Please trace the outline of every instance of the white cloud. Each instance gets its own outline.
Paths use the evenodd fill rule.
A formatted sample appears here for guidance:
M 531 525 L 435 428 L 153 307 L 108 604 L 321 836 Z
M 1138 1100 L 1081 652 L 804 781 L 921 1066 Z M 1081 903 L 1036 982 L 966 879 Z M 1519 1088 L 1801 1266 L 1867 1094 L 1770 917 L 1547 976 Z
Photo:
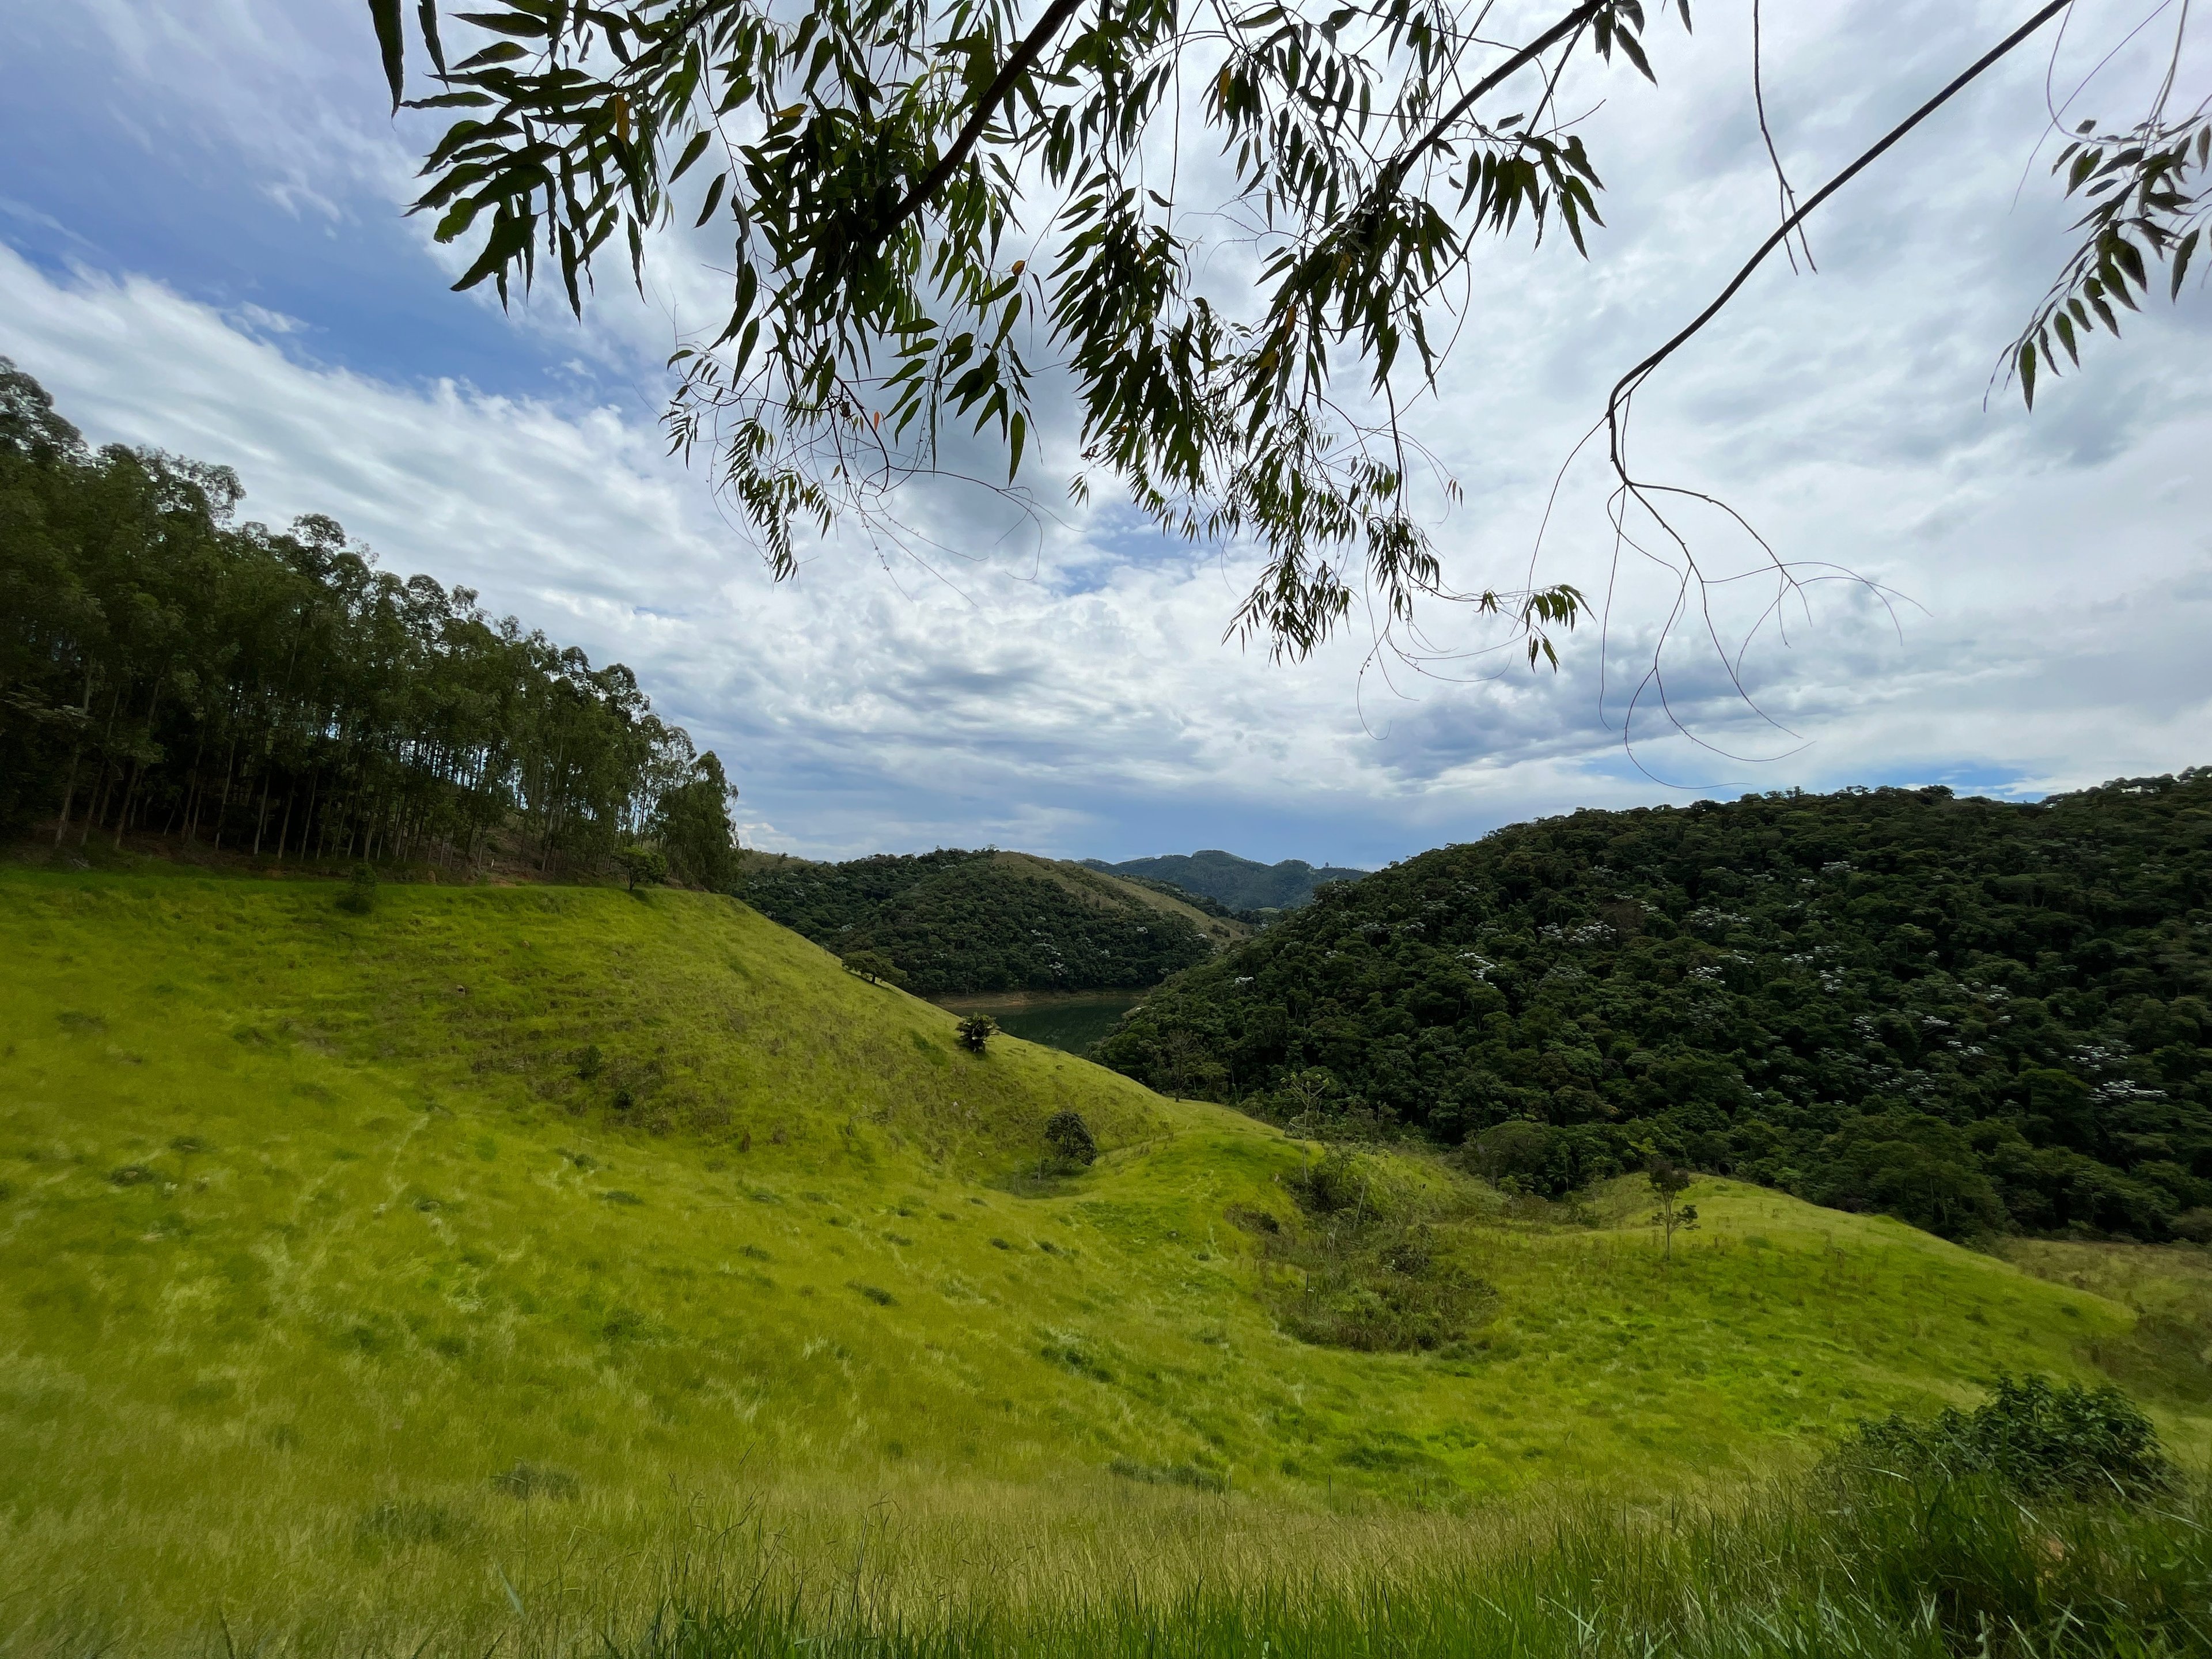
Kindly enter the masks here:
M 705 481 L 664 458 L 650 398 L 501 395 L 434 377 L 400 386 L 301 359 L 322 319 L 198 305 L 148 273 L 43 271 L 0 248 L 0 343 L 96 438 L 155 444 L 236 467 L 258 517 L 329 511 L 399 567 L 481 589 L 486 603 L 636 669 L 658 702 L 733 762 L 756 840 L 811 853 L 982 842 L 1117 856 L 1222 844 L 1258 855 L 1371 863 L 1534 812 L 1667 798 L 1626 762 L 1599 709 L 1595 634 L 1577 635 L 1556 678 L 1516 668 L 1472 686 L 1360 672 L 1358 640 L 1290 668 L 1219 643 L 1241 572 L 1092 514 L 1002 544 L 998 518 L 941 493 L 915 498 L 912 515 L 952 550 L 936 575 L 840 544 L 779 590 L 715 513 Z M 1902 641 L 1860 592 L 1816 590 L 1789 647 L 1754 650 L 1745 678 L 1759 704 L 1811 744 L 1768 766 L 1724 762 L 1656 738 L 1638 754 L 1652 772 L 1725 790 L 1939 778 L 2036 790 L 2209 761 L 2212 607 L 2201 299 L 2145 319 L 2024 417 L 2008 398 L 1980 404 L 1993 355 L 2054 265 L 2064 215 L 2037 185 L 2005 211 L 2036 130 L 2038 66 L 2022 64 L 1819 224 L 1820 277 L 1766 274 L 1651 392 L 1638 447 L 1653 471 L 1719 489 L 1791 557 L 1843 564 L 1911 594 Z M 1502 250 L 1484 263 L 1489 299 L 1429 416 L 1431 437 L 1470 493 L 1439 536 L 1462 581 L 1515 577 L 1553 471 L 1624 365 L 1689 315 L 1771 222 L 1771 197 L 1724 19 L 1662 39 L 1660 94 L 1621 81 L 1590 135 L 1615 188 L 1587 268 L 1563 246 Z M 285 189 L 356 215 L 391 212 L 405 184 L 361 66 L 353 13 L 230 0 L 209 14 L 220 50 L 179 45 L 176 9 L 102 0 L 118 69 L 150 89 L 177 52 L 196 52 L 190 102 L 223 131 L 246 191 Z M 1802 191 L 1992 33 L 2000 9 L 1898 3 L 1872 36 L 1854 8 L 1793 10 L 1769 74 L 1770 106 Z M 1771 756 L 1798 746 L 1757 719 L 1694 651 L 1679 659 L 1674 706 L 1723 748 Z M 669 324 L 617 303 L 585 331 L 545 315 L 514 324 L 459 298 L 639 383 Z M 1600 591 L 1609 557 L 1590 471 L 1571 479 L 1544 569 Z M 1650 653 L 1662 592 L 1632 572 L 1614 605 L 1613 684 Z M 1900 38 L 1916 44 L 1904 67 L 1863 76 Z

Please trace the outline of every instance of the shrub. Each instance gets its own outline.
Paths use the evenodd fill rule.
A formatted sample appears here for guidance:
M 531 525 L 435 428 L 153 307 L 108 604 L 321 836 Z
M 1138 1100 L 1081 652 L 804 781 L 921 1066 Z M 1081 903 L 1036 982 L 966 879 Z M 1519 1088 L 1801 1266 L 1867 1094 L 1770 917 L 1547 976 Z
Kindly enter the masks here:
M 1990 1400 L 1969 1413 L 1948 1407 L 1931 1419 L 1916 1420 L 1899 1413 L 1862 1425 L 1843 1451 L 1846 1462 L 1871 1465 L 1913 1476 L 1985 1475 L 2021 1496 L 2137 1496 L 2170 1487 L 2175 1474 L 2152 1423 L 2125 1394 L 2108 1384 L 2094 1389 L 2042 1378 L 2000 1376 Z
M 1044 1127 L 1044 1139 L 1054 1156 L 1066 1163 L 1087 1166 L 1094 1163 L 1099 1152 L 1094 1136 L 1081 1115 L 1073 1109 L 1063 1109 L 1053 1114 Z
M 1366 1206 L 1370 1181 L 1362 1159 L 1342 1146 L 1332 1146 L 1320 1159 L 1308 1164 L 1284 1180 L 1296 1200 L 1310 1214 L 1326 1217 Z
M 1325 1235 L 1279 1236 L 1262 1242 L 1268 1258 L 1297 1268 L 1297 1277 L 1277 1285 L 1276 1315 L 1288 1333 L 1305 1343 L 1370 1352 L 1432 1351 L 1461 1339 L 1483 1316 L 1495 1296 L 1492 1287 L 1437 1252 L 1435 1241 L 1426 1226 L 1370 1225 L 1340 1227 Z
M 1000 1030 L 988 1015 L 975 1014 L 962 1018 L 957 1028 L 959 1043 L 970 1052 L 980 1055 L 986 1053 L 989 1040 Z
M 626 847 L 615 853 L 615 862 L 626 878 L 629 890 L 633 891 L 641 885 L 649 886 L 665 883 L 669 872 L 667 859 L 659 848 L 640 843 Z
M 349 878 L 346 888 L 336 902 L 339 908 L 349 914 L 365 915 L 373 910 L 377 896 L 378 879 L 373 868 L 366 863 L 356 865 Z

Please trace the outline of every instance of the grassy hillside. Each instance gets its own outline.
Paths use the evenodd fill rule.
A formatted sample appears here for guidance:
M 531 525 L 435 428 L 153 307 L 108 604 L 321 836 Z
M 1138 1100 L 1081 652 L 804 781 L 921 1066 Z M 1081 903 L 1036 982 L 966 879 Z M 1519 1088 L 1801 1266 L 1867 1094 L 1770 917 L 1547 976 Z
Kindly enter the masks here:
M 2183 1296 L 2152 1329 L 2127 1299 L 2034 1275 L 1884 1219 L 1840 1215 L 1731 1181 L 1693 1190 L 1706 1220 L 1663 1267 L 1632 1189 L 1601 1192 L 1582 1216 L 1503 1200 L 1431 1163 L 1382 1157 L 1353 1164 L 1361 1204 L 1401 1221 L 1464 1294 L 1461 1326 L 1429 1350 L 1361 1352 L 1288 1334 L 1397 1291 L 1328 1242 L 1347 1224 L 1294 1201 L 1313 1152 L 1223 1108 L 1167 1101 L 1074 1058 L 1004 1040 L 981 1059 L 955 1048 L 949 1014 L 842 973 L 824 952 L 725 898 L 577 889 L 386 888 L 372 915 L 346 916 L 320 884 L 10 872 L 0 878 L 0 1530 L 15 1594 L 0 1607 L 0 1637 L 114 1640 L 210 1627 L 319 1632 L 490 1630 L 509 1614 L 509 1593 L 642 1595 L 710 1522 L 770 1525 L 782 1559 L 830 1564 L 880 1501 L 933 1540 L 898 1565 L 908 1587 L 951 1583 L 1000 1552 L 1140 1572 L 1449 1550 L 1470 1504 L 1585 1490 L 1647 1498 L 1802 1462 L 1849 1421 L 1899 1403 L 1969 1400 L 1999 1370 L 2127 1377 L 2190 1456 L 2204 1451 L 2203 1331 Z M 1079 1110 L 1104 1149 L 1087 1171 L 1040 1174 L 1046 1118 Z
M 1301 860 L 1286 860 L 1270 866 L 1216 849 L 1189 854 L 1143 858 L 1110 864 L 1092 859 L 1083 861 L 1087 867 L 1109 873 L 1165 883 L 1240 911 L 1290 909 L 1307 903 L 1318 886 L 1327 883 L 1357 880 L 1369 872 L 1346 867 L 1314 866 Z
M 942 850 L 916 856 L 881 855 L 831 865 L 754 852 L 741 855 L 736 894 L 765 915 L 842 956 L 866 950 L 889 960 L 920 994 L 1077 990 L 1148 986 L 1251 935 L 1251 927 L 1148 882 L 1125 880 L 1076 865 L 1015 852 Z

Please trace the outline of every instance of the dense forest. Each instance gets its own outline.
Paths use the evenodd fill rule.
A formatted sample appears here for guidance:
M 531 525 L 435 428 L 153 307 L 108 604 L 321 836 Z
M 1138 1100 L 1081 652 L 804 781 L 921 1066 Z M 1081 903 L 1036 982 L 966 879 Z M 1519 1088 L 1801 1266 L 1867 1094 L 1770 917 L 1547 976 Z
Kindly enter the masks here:
M 234 520 L 243 490 L 230 471 L 154 452 L 88 447 L 35 381 L 0 358 L 0 830 L 52 821 L 57 847 L 142 831 L 252 856 L 470 865 L 500 851 L 544 869 L 587 866 L 631 842 L 653 842 L 684 879 L 719 886 L 731 878 L 730 787 L 719 760 L 655 715 L 632 673 L 481 611 L 471 590 L 385 573 L 327 517 L 303 517 L 283 533 Z
M 2015 805 L 1955 798 L 1945 788 L 1751 795 L 1735 803 L 1577 814 L 1515 826 L 1318 893 L 1307 909 L 1162 988 L 1095 1052 L 1100 1060 L 1158 1086 L 1372 1133 L 1412 1129 L 1457 1146 L 1492 1176 L 1555 1196 L 1657 1152 L 1848 1209 L 1884 1212 L 1954 1237 L 2011 1229 L 2154 1238 L 2212 1232 L 2212 768 Z
M 921 994 L 1016 990 L 1085 990 L 1148 986 L 1210 957 L 1218 940 L 1238 939 L 1244 931 L 1158 894 L 1071 866 L 1020 854 L 944 849 L 921 855 L 878 855 L 833 865 L 749 854 L 734 892 L 767 916 L 848 958 L 864 951 L 887 960 Z
M 1308 902 L 1316 889 L 1324 883 L 1358 879 L 1367 872 L 1352 868 L 1312 866 L 1303 860 L 1286 860 L 1270 866 L 1216 849 L 1185 855 L 1167 855 L 1109 863 L 1096 860 L 1083 860 L 1086 866 L 1121 877 L 1166 884 L 1183 892 L 1212 901 L 1237 915 L 1293 908 Z

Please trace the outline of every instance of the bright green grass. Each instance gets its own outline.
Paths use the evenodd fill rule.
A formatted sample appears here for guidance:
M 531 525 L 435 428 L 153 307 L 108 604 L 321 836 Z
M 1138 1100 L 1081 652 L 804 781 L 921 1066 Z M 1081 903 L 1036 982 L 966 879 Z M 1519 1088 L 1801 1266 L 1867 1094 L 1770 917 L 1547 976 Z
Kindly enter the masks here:
M 2040 1499 L 2031 1507 L 1995 1485 L 1834 1468 L 1717 1511 L 1694 1503 L 1639 1516 L 1588 1504 L 1478 1534 L 1454 1558 L 1303 1569 L 1288 1557 L 1257 1582 L 1210 1575 L 1164 1591 L 1066 1572 L 1048 1594 L 1018 1601 L 993 1593 L 909 1611 L 877 1606 L 866 1583 L 800 1598 L 760 1593 L 779 1576 L 744 1547 L 684 1557 L 647 1617 L 590 1629 L 553 1611 L 510 1626 L 520 1652 L 551 1654 L 591 1647 L 607 1659 L 722 1659 L 799 1653 L 836 1659 L 2204 1659 L 2212 1654 L 2212 1516 L 2205 1487 L 2191 1482 L 2140 1504 Z
M 1362 1355 L 1304 1346 L 1274 1330 L 1233 1205 L 1293 1215 L 1278 1180 L 1306 1150 L 1221 1108 L 1169 1102 L 1066 1054 L 1003 1040 L 981 1060 L 957 1049 L 949 1013 L 843 974 L 830 956 L 726 900 L 665 891 L 386 887 L 373 916 L 343 916 L 322 884 L 13 872 L 0 877 L 0 1542 L 11 1571 L 0 1627 L 161 1632 L 225 1616 L 301 1629 L 501 1616 L 509 1585 L 591 1574 L 663 1546 L 685 1502 L 775 1506 L 826 1560 L 879 1498 L 938 1528 L 916 1580 L 957 1580 L 1010 1515 L 1046 1544 L 1152 1563 L 1249 1559 L 1334 1513 L 1387 1554 L 1417 1533 L 1431 1553 L 1470 1502 L 1585 1490 L 1644 1497 L 1804 1462 L 1839 1425 L 1902 1402 L 1968 1400 L 2001 1369 L 2088 1377 L 2122 1358 L 2185 1456 L 2205 1443 L 2192 1378 L 2138 1352 L 2132 1309 L 1913 1232 L 1717 1181 L 1692 1191 L 1706 1218 L 1663 1269 L 1649 1230 L 1468 1222 L 1445 1230 L 1463 1261 L 1497 1287 L 1493 1314 L 1445 1356 Z M 1107 1152 L 1095 1170 L 1060 1184 L 1030 1181 L 1047 1115 L 1082 1110 Z M 1395 1182 L 1463 1208 L 1473 1199 L 1436 1166 L 1403 1164 Z M 1175 1551 L 1145 1542 L 1158 1525 L 1196 1528 Z

